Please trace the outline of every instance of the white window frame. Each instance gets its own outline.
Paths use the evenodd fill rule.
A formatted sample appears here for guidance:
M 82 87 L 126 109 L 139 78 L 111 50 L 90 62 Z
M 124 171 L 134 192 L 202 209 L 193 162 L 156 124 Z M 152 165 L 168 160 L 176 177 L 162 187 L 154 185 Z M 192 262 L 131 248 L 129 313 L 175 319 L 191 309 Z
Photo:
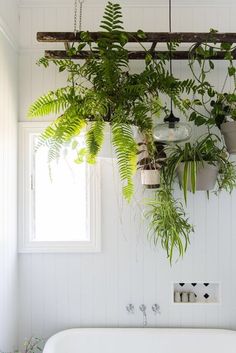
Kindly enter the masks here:
M 31 168 L 32 168 L 30 141 L 30 136 L 33 134 L 42 132 L 49 124 L 49 122 L 25 122 L 19 124 L 18 170 L 18 188 L 19 192 L 18 199 L 18 252 L 21 253 L 92 253 L 101 251 L 101 197 L 100 192 L 101 188 L 100 167 L 99 161 L 93 166 L 87 166 L 92 170 L 89 174 L 89 197 L 88 204 L 89 228 L 90 241 L 33 241 L 32 226 L 33 219 L 31 214 L 33 201 L 32 174 Z

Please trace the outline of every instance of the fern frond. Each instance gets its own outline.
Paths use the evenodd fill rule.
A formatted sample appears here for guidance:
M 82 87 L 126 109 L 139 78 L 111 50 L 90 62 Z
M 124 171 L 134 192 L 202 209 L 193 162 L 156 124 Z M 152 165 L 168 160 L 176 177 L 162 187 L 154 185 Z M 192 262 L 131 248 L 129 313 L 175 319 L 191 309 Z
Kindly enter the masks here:
M 66 109 L 69 105 L 69 102 L 67 96 L 68 91 L 68 87 L 64 87 L 66 88 L 61 88 L 57 90 L 54 92 L 52 91 L 42 96 L 35 101 L 30 107 L 28 111 L 28 117 L 31 118 L 43 116 L 51 114 L 57 114 L 61 112 Z
M 123 23 L 122 19 L 121 6 L 118 4 L 114 4 L 110 2 L 108 2 L 107 6 L 106 6 L 104 14 L 103 19 L 100 26 L 103 29 L 109 32 L 118 31 L 122 31 L 123 29 Z
M 49 149 L 48 154 L 48 161 L 50 164 L 53 160 L 57 160 L 60 156 L 61 151 L 65 144 L 71 141 L 75 137 L 79 135 L 86 124 L 85 120 L 78 115 L 78 111 L 74 107 L 70 107 L 58 118 L 48 127 L 44 131 L 40 136 L 38 142 L 36 146 L 36 151 L 42 146 L 46 145 Z
M 99 152 L 101 149 L 104 139 L 104 128 L 105 124 L 104 120 L 100 119 L 102 120 L 97 120 L 91 123 L 91 127 L 89 129 L 86 134 L 86 148 L 87 162 L 91 163 L 95 163 L 96 161 L 96 157 Z
M 137 159 L 137 145 L 134 138 L 131 126 L 127 124 L 123 123 L 116 122 L 112 124 L 112 141 L 116 154 L 118 161 L 119 171 L 121 180 L 123 183 L 123 194 L 126 199 L 130 201 L 134 191 L 133 176 L 136 171 Z

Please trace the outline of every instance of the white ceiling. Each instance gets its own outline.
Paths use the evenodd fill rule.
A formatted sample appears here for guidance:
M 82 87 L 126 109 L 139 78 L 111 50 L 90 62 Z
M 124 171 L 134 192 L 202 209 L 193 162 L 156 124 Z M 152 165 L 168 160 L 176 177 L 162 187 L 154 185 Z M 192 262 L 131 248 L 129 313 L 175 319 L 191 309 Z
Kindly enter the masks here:
M 178 6 L 193 7 L 223 7 L 236 6 L 236 0 L 172 0 L 172 7 Z M 63 6 L 73 6 L 75 0 L 19 0 L 20 6 L 56 6 L 58 7 Z M 168 6 L 168 0 L 113 0 L 113 2 L 117 2 L 126 7 L 128 6 L 137 7 L 141 6 L 142 7 L 148 7 L 153 6 L 157 7 L 162 6 Z M 107 0 L 84 0 L 85 6 L 104 6 L 107 2 Z

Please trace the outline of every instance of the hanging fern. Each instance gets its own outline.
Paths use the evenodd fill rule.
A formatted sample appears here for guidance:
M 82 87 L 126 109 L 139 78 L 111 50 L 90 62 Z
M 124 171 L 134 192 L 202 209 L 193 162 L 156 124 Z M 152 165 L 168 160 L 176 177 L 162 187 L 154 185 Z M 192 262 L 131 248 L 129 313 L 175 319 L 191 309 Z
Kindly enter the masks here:
M 127 124 L 123 123 L 117 123 L 112 124 L 112 142 L 115 149 L 118 162 L 120 177 L 122 182 L 124 183 L 123 188 L 123 195 L 129 202 L 134 192 L 133 176 L 136 171 L 137 161 L 137 145 L 134 138 L 131 126 Z

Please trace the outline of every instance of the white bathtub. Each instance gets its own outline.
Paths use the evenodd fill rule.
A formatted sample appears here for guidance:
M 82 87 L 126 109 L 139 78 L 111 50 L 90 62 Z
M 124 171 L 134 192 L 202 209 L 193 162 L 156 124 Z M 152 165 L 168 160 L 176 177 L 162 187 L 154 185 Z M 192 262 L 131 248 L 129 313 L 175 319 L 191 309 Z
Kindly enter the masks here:
M 71 329 L 57 333 L 48 340 L 45 346 L 43 353 L 236 353 L 236 331 L 216 329 L 186 329 L 132 328 L 81 328 L 79 329 Z

